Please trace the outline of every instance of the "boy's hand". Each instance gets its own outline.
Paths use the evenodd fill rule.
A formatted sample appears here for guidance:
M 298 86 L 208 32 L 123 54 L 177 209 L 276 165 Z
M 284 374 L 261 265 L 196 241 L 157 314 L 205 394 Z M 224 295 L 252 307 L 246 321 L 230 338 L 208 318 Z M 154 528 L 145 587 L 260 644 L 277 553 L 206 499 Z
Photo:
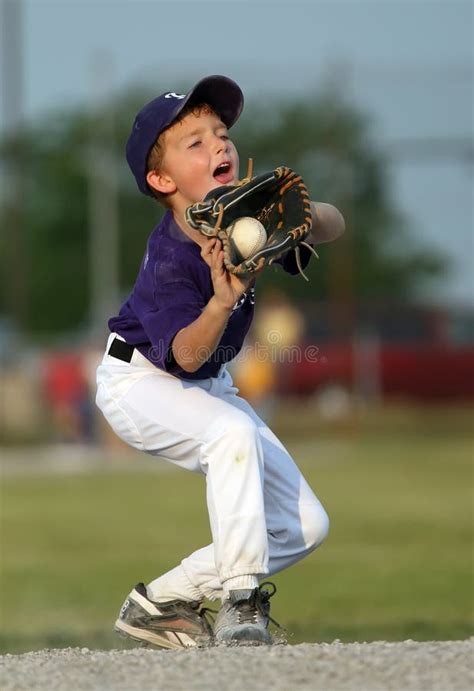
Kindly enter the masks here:
M 211 270 L 211 277 L 216 301 L 226 309 L 232 309 L 235 304 L 247 289 L 254 283 L 257 272 L 250 276 L 245 278 L 239 278 L 235 275 L 228 272 L 225 267 L 224 262 L 224 254 L 221 241 L 215 237 L 205 241 L 201 251 L 201 255 Z

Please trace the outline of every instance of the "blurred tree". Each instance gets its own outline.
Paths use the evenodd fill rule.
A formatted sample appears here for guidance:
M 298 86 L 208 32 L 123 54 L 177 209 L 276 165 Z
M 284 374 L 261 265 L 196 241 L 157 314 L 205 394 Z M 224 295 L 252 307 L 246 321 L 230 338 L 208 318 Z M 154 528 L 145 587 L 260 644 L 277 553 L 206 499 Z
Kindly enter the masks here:
M 446 268 L 440 257 L 418 245 L 415 231 L 396 209 L 391 192 L 390 167 L 371 139 L 369 118 L 356 110 L 335 92 L 328 90 L 313 100 L 275 106 L 276 117 L 268 122 L 268 109 L 255 112 L 244 120 L 249 125 L 242 130 L 241 161 L 252 155 L 261 171 L 282 164 L 288 165 L 302 174 L 312 199 L 333 203 L 341 210 L 346 220 L 346 235 L 337 243 L 320 247 L 321 261 L 311 261 L 307 274 L 311 281 L 311 294 L 305 281 L 294 280 L 278 271 L 267 272 L 263 278 L 266 283 L 277 284 L 299 297 L 363 300 L 377 298 L 403 299 L 415 295 L 418 287 L 426 280 L 438 275 Z
M 247 157 L 252 156 L 257 173 L 283 163 L 301 172 L 313 199 L 332 202 L 344 213 L 347 227 L 345 237 L 332 245 L 320 246 L 320 262 L 312 260 L 308 273 L 312 283 L 286 275 L 276 267 L 265 272 L 259 282 L 261 290 L 276 285 L 296 299 L 329 299 L 335 304 L 388 296 L 392 299 L 412 297 L 421 283 L 444 269 L 439 257 L 416 244 L 414 231 L 396 209 L 391 194 L 389 168 L 371 138 L 370 120 L 334 92 L 327 91 L 314 95 L 314 100 L 268 104 L 263 108 L 248 107 L 232 133 L 241 157 L 241 176 L 245 176 Z M 87 153 L 94 122 L 92 115 L 81 112 L 59 112 L 44 119 L 23 133 L 22 142 L 26 163 L 23 176 L 24 220 L 26 232 L 27 293 L 28 297 L 27 324 L 30 332 L 38 334 L 86 328 L 90 313 L 88 244 L 89 230 L 87 194 L 89 157 Z M 150 232 L 164 213 L 159 205 L 139 194 L 125 161 L 123 149 L 133 117 L 145 100 L 142 93 L 137 92 L 115 102 L 115 129 L 112 154 L 119 171 L 120 266 L 119 277 L 124 297 L 131 288 Z M 7 170 L 11 143 L 4 141 L 0 149 Z M 5 217 L 2 213 L 3 233 L 15 231 L 5 227 Z

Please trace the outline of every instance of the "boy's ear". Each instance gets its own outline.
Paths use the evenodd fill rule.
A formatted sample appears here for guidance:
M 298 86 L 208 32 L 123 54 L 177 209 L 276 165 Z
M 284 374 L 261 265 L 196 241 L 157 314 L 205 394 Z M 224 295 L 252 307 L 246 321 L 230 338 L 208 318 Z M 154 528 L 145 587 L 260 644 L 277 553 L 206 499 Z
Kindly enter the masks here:
M 146 180 L 150 187 L 161 193 L 166 194 L 175 192 L 177 188 L 176 185 L 170 176 L 162 172 L 154 170 L 147 173 Z

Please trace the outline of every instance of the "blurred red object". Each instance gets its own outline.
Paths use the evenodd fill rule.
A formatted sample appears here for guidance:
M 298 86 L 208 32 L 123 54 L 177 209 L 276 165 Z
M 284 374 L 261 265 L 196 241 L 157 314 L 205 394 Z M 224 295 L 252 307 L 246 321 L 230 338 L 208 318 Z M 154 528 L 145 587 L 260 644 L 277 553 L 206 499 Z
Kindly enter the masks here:
M 474 347 L 427 344 L 381 344 L 378 349 L 374 366 L 377 372 L 378 389 L 381 396 L 406 396 L 419 399 L 458 400 L 474 398 Z M 280 380 L 279 393 L 309 395 L 333 385 L 352 391 L 355 377 L 355 351 L 350 344 L 342 345 L 327 343 L 321 347 L 317 361 L 309 361 L 303 357 L 299 362 L 288 363 L 285 367 L 284 375 Z
M 82 355 L 74 352 L 47 354 L 43 364 L 43 388 L 45 400 L 49 405 L 54 434 L 57 441 L 68 442 L 90 442 L 93 438 L 93 428 L 89 387 Z
M 74 353 L 55 353 L 49 355 L 44 362 L 44 368 L 43 383 L 45 395 L 49 402 L 53 405 L 72 404 L 76 404 L 82 401 L 88 394 L 88 385 L 84 370 L 81 355 Z

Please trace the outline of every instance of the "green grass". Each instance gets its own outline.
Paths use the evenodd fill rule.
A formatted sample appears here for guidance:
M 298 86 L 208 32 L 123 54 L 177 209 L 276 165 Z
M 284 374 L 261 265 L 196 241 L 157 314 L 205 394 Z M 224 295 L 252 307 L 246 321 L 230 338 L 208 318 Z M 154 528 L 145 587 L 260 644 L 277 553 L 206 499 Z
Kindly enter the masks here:
M 331 517 L 331 532 L 325 544 L 308 558 L 273 578 L 278 588 L 271 614 L 293 634 L 289 642 L 343 640 L 458 639 L 473 634 L 472 491 L 472 444 L 468 435 L 384 434 L 378 437 L 375 433 L 311 440 L 287 445 Z M 149 581 L 177 563 L 183 556 L 210 540 L 203 478 L 183 471 L 162 473 L 144 472 L 5 477 L 2 481 L 1 651 L 14 652 L 57 646 L 119 647 L 123 645 L 110 631 L 120 605 L 132 585 L 139 580 Z

